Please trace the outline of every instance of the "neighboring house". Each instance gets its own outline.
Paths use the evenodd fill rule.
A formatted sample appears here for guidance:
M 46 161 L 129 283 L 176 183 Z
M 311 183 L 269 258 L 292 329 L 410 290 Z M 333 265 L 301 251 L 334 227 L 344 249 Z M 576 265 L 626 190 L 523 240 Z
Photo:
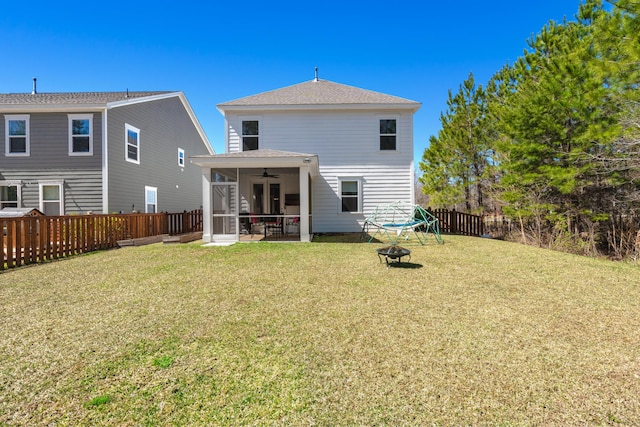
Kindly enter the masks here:
M 34 93 L 0 94 L 0 116 L 4 122 L 0 129 L 0 208 L 36 208 L 48 215 L 57 215 L 93 213 L 183 211 L 202 207 L 201 169 L 186 160 L 191 155 L 213 154 L 210 144 L 183 92 L 36 93 L 34 84 Z
M 226 136 L 226 154 L 192 157 L 192 161 L 203 168 L 203 183 L 204 241 L 237 241 L 243 228 L 242 218 L 247 212 L 258 218 L 260 214 L 280 214 L 283 221 L 299 220 L 299 240 L 309 241 L 312 233 L 339 232 L 360 232 L 366 218 L 378 205 L 398 201 L 414 204 L 413 116 L 421 104 L 410 100 L 323 80 L 316 79 L 280 89 L 223 103 L 217 106 L 225 118 Z

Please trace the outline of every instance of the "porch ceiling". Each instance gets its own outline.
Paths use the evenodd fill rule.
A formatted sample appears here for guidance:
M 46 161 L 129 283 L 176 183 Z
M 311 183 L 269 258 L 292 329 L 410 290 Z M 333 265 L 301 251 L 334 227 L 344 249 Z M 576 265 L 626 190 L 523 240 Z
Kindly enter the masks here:
M 297 168 L 308 165 L 311 177 L 319 174 L 318 156 L 314 154 L 301 153 L 273 150 L 253 150 L 242 152 L 230 153 L 211 155 L 204 155 L 192 156 L 189 158 L 192 163 L 203 168 L 255 168 L 259 169 L 264 168 Z

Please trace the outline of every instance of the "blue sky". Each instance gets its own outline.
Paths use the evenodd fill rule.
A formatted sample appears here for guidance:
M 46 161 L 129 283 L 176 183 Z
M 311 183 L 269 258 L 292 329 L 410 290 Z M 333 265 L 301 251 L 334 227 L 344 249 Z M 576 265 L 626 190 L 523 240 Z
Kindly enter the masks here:
M 533 2 L 459 0 L 455 1 L 401 0 L 395 2 L 342 0 L 308 1 L 134 1 L 82 2 L 33 0 L 28 2 L 6 2 L 0 14 L 0 39 L 5 47 L 0 72 L 0 93 L 31 92 L 33 76 L 38 78 L 38 92 L 173 90 L 185 93 L 216 152 L 224 152 L 224 129 L 222 115 L 214 108 L 218 103 L 314 79 L 314 67 L 319 67 L 319 78 L 411 99 L 423 103 L 415 116 L 414 137 L 416 162 L 420 159 L 430 137 L 440 130 L 439 115 L 445 110 L 448 89 L 455 91 L 471 71 L 482 85 L 506 63 L 512 63 L 523 53 L 528 38 L 539 32 L 549 20 L 574 19 L 580 0 L 537 0 Z

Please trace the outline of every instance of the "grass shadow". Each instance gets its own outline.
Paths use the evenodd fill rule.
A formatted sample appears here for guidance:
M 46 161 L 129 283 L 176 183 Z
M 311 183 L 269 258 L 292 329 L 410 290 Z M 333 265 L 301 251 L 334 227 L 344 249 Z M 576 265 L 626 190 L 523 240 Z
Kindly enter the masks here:
M 346 232 L 342 233 L 315 233 L 312 242 L 315 243 L 362 243 L 391 245 L 392 242 L 385 240 L 381 240 L 376 237 L 372 238 L 370 234 L 354 233 L 349 233 Z M 407 239 L 401 238 L 396 241 L 396 244 L 400 246 L 423 246 L 431 242 L 420 242 L 418 239 L 412 238 Z
M 418 269 L 423 268 L 423 265 L 421 264 L 409 262 L 389 262 L 387 267 L 390 268 L 395 268 L 414 269 Z
M 312 242 L 316 243 L 383 243 L 383 242 L 375 238 L 369 242 L 370 237 L 371 236 L 367 234 L 363 235 L 360 233 L 315 233 Z

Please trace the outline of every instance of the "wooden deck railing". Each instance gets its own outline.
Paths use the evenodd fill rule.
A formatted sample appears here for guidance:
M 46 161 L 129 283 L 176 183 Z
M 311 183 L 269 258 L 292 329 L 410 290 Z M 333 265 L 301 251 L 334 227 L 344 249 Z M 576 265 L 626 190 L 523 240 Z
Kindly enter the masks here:
M 145 214 L 108 214 L 60 216 L 45 216 L 10 218 L 0 218 L 0 244 L 4 259 L 0 265 L 0 270 L 51 260 L 77 254 L 116 247 L 118 241 L 122 240 L 156 236 L 166 234 L 179 234 L 202 231 L 202 210 L 191 211 L 193 212 Z

